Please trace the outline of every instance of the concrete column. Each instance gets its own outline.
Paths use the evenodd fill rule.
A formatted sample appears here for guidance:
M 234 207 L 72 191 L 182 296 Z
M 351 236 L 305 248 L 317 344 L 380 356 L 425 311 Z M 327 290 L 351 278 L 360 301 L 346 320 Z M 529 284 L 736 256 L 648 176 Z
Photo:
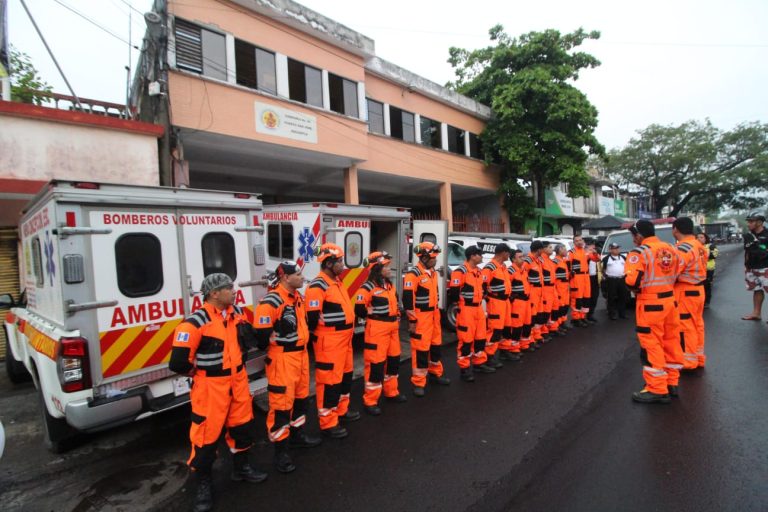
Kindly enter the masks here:
M 448 232 L 453 232 L 452 200 L 451 187 L 451 183 L 445 182 L 440 185 L 440 200 L 441 220 L 447 220 L 448 224 Z
M 322 71 L 322 80 L 323 102 L 323 108 L 330 111 L 330 99 L 329 78 L 328 71 L 324 69 Z
M 344 185 L 345 203 L 350 204 L 357 205 L 359 204 L 358 181 L 358 171 L 357 166 L 354 164 L 344 170 Z
M 505 233 L 509 233 L 511 229 L 509 219 L 509 214 L 507 210 L 504 205 L 504 201 L 503 197 L 499 197 L 500 218 L 501 224 L 501 230 Z
M 390 112 L 390 106 L 388 103 L 384 103 L 383 106 L 384 128 L 384 134 L 387 136 L 391 136 Z
M 285 54 L 275 53 L 276 73 L 276 81 L 277 95 L 281 97 L 288 98 L 290 97 L 289 85 L 288 58 Z
M 449 149 L 448 140 L 448 125 L 445 123 L 441 123 L 441 137 L 442 149 L 446 151 L 450 150 Z
M 418 114 L 414 114 L 415 136 L 415 142 L 418 144 L 422 144 L 421 133 L 420 125 L 421 121 L 420 115 Z
M 236 84 L 236 69 L 235 46 L 235 37 L 231 34 L 225 34 L 226 56 L 227 83 Z

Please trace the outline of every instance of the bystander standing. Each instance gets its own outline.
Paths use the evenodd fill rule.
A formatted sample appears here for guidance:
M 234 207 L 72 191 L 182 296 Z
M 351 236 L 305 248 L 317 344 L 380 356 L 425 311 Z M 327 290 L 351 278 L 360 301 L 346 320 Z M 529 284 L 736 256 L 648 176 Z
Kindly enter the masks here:
M 625 270 L 626 256 L 620 253 L 620 246 L 614 242 L 609 245 L 609 254 L 604 257 L 601 261 L 605 296 L 610 319 L 615 320 L 618 318 L 626 318 L 626 305 L 628 292 L 625 281 Z
M 744 236 L 745 258 L 745 277 L 747 289 L 753 292 L 753 312 L 741 318 L 744 320 L 760 321 L 761 317 L 761 311 L 765 293 L 768 289 L 768 230 L 764 227 L 765 215 L 758 211 L 752 211 L 747 217 L 749 232 Z

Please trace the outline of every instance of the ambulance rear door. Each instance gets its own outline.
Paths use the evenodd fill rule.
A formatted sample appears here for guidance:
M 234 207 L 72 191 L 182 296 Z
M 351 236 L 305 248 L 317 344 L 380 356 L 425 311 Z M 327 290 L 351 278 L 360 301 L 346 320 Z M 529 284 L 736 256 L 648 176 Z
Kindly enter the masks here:
M 370 252 L 371 222 L 368 218 L 354 217 L 334 217 L 332 223 L 333 227 L 330 231 L 334 234 L 335 243 L 344 250 L 344 262 L 345 268 L 342 274 L 341 278 L 350 296 L 354 297 L 355 293 L 368 277 L 368 272 L 363 262 Z
M 449 277 L 448 272 L 447 257 L 448 225 L 447 221 L 441 220 L 413 220 L 413 246 L 422 242 L 430 242 L 439 246 L 442 250 L 437 259 L 437 263 L 435 268 L 441 277 L 438 281 L 439 285 L 439 305 L 440 309 L 444 309 L 446 302 L 445 292 L 446 290 L 446 282 Z M 412 261 L 414 266 L 418 261 L 418 257 L 412 252 Z

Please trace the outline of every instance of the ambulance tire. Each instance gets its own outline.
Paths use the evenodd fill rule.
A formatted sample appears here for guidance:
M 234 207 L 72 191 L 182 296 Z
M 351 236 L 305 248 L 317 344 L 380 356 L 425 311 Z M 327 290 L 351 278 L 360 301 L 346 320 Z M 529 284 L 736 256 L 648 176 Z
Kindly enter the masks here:
M 442 316 L 444 324 L 449 330 L 455 332 L 456 330 L 456 324 L 458 312 L 458 303 L 453 303 L 444 311 Z
M 59 454 L 65 452 L 71 447 L 74 440 L 76 431 L 68 424 L 64 418 L 54 418 L 48 411 L 42 396 L 42 390 L 38 394 L 38 399 L 43 421 L 43 438 L 46 448 L 53 453 Z
M 10 381 L 15 384 L 19 384 L 30 380 L 31 376 L 22 362 L 16 360 L 13 355 L 8 338 L 7 326 L 3 326 L 5 330 L 5 362 L 6 372 Z

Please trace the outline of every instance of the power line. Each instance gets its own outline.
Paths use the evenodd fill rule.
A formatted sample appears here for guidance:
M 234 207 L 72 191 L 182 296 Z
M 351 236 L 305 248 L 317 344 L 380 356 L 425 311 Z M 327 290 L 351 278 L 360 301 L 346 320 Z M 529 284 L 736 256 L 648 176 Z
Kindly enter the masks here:
M 58 4 L 82 18 L 113 37 L 128 45 L 137 50 L 139 50 L 138 46 L 133 45 L 123 38 L 97 22 L 59 0 L 53 0 Z

